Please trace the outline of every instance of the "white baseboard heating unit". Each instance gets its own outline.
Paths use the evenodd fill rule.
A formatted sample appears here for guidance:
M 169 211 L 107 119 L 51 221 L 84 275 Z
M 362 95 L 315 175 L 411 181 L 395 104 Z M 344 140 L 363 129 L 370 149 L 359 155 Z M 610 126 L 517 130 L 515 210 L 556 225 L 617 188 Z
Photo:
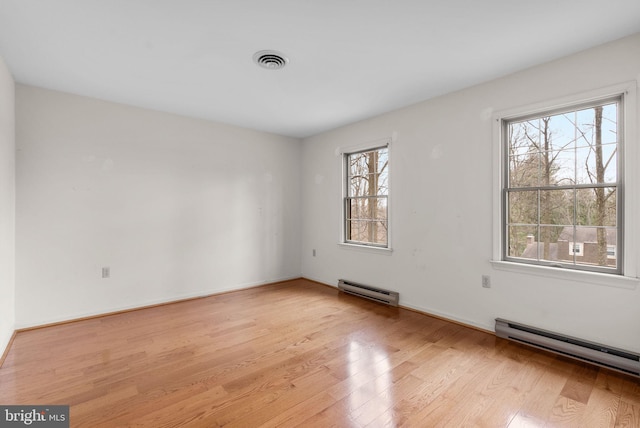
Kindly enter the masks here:
M 495 332 L 498 337 L 508 339 L 579 360 L 587 362 L 635 376 L 640 376 L 640 355 L 627 351 L 618 349 L 576 338 L 559 334 L 498 318 L 495 325 Z
M 340 279 L 338 283 L 338 288 L 343 291 L 350 294 L 365 298 L 392 306 L 398 306 L 399 300 L 399 293 L 397 292 L 391 291 L 364 285 L 349 281 Z

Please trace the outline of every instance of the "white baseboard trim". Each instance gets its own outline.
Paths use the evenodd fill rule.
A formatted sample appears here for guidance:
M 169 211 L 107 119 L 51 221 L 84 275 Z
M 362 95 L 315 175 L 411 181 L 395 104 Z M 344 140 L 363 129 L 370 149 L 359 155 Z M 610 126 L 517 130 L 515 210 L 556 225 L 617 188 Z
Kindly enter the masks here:
M 335 280 L 335 284 L 331 284 L 327 282 L 325 281 L 327 280 L 318 279 L 313 277 L 307 276 L 303 276 L 302 279 L 306 279 L 320 284 L 332 287 L 338 289 L 338 279 Z
M 467 326 L 490 333 L 494 333 L 494 325 L 492 324 L 487 325 L 464 318 L 459 317 L 443 312 L 435 310 L 431 308 L 426 308 L 418 305 L 408 304 L 402 301 L 402 294 L 399 307 L 416 311 L 421 313 Z M 303 279 L 307 279 L 318 283 L 332 287 L 337 288 L 337 279 L 335 284 L 330 284 L 323 280 L 305 276 L 303 276 Z
M 275 279 L 245 283 L 214 289 L 216 290 L 204 290 L 192 293 L 179 294 L 162 298 L 142 301 L 134 304 L 115 307 L 93 312 L 84 312 L 71 314 L 59 317 L 44 319 L 40 319 L 27 322 L 18 322 L 15 326 L 15 331 L 44 327 L 49 325 L 70 322 L 90 318 L 104 316 L 120 312 L 141 309 L 152 306 L 172 303 L 184 300 L 207 297 L 234 291 L 238 291 L 297 279 L 302 277 L 297 276 L 293 277 L 286 277 Z
M 4 332 L 0 338 L 0 367 L 1 367 L 8 351 L 16 330 L 14 325 L 14 327 L 9 329 L 5 332 Z
M 400 307 L 402 307 L 413 310 L 442 319 L 451 321 L 459 324 L 464 325 L 488 332 L 489 333 L 494 333 L 494 324 L 487 325 L 456 316 L 446 313 L 434 310 L 430 308 L 426 308 L 419 306 L 415 305 L 411 305 L 401 302 Z

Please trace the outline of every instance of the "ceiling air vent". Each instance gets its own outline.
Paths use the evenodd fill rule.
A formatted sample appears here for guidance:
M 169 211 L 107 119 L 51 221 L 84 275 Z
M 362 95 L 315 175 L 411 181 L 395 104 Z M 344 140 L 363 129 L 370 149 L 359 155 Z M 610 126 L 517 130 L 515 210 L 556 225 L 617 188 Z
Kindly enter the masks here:
M 254 62 L 260 66 L 267 69 L 276 70 L 283 68 L 287 64 L 289 60 L 282 54 L 276 51 L 268 50 L 262 50 L 264 51 L 259 51 L 254 54 L 253 57 Z

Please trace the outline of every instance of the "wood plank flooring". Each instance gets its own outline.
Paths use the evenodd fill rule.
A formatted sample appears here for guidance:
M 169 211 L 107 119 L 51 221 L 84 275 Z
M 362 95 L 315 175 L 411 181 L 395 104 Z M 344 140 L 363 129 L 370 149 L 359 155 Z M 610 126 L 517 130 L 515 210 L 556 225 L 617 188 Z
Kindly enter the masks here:
M 167 427 L 189 426 L 198 427 L 232 426 L 237 427 L 402 427 L 640 427 L 640 383 L 634 378 L 531 349 L 476 330 L 405 310 L 370 302 L 306 280 L 297 280 L 226 294 L 17 333 L 0 373 L 0 404 L 69 404 L 72 427 L 113 427 L 124 426 Z

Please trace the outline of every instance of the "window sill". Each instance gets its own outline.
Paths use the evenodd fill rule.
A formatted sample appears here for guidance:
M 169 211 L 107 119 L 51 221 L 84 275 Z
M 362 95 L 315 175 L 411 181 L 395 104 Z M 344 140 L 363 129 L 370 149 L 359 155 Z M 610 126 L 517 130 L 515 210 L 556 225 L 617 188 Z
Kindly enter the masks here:
M 391 255 L 393 251 L 391 248 L 387 248 L 371 246 L 361 245 L 346 243 L 338 243 L 338 246 L 345 249 L 352 250 L 381 254 L 387 255 Z
M 523 273 L 551 278 L 557 279 L 574 281 L 612 287 L 635 290 L 640 282 L 640 278 L 635 278 L 618 275 L 579 271 L 568 269 L 523 264 L 511 262 L 491 260 L 491 263 L 494 269 L 518 273 Z

